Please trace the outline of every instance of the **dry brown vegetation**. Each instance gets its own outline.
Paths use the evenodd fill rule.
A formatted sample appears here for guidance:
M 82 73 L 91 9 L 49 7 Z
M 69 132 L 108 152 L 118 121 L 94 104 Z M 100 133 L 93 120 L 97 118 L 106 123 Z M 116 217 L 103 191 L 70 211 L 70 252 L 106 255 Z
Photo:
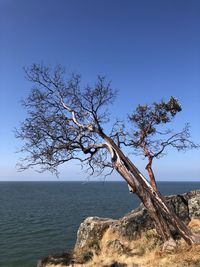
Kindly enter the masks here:
M 126 240 L 124 240 L 114 234 L 108 228 L 99 244 L 91 244 L 91 251 L 76 251 L 73 255 L 77 262 L 68 266 L 81 267 L 94 267 L 92 266 L 101 267 L 121 266 L 132 267 L 200 267 L 200 245 L 196 245 L 192 247 L 188 246 L 183 239 L 177 240 L 177 246 L 174 250 L 162 251 L 162 242 L 154 229 L 147 231 L 137 240 L 131 242 Z M 188 224 L 194 233 L 200 233 L 200 220 L 194 219 Z M 56 265 L 49 264 L 45 267 L 51 267 L 55 266 L 57 267 L 66 266 L 58 264 Z

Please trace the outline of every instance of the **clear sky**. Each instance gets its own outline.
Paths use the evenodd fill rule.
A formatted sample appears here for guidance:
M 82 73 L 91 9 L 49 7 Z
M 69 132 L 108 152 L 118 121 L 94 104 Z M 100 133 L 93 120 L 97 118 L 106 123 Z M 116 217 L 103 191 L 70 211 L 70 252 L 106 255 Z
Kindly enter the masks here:
M 31 171 L 17 173 L 15 166 L 19 155 L 14 153 L 20 144 L 14 137 L 13 128 L 19 125 L 19 121 L 24 119 L 25 113 L 19 103 L 20 99 L 28 94 L 31 86 L 24 78 L 23 66 L 28 66 L 33 63 L 42 63 L 52 65 L 61 64 L 65 66 L 69 73 L 74 72 L 80 73 L 86 83 L 94 82 L 97 74 L 105 74 L 112 83 L 113 87 L 119 90 L 117 101 L 111 110 L 122 117 L 133 110 L 137 104 L 158 101 L 162 98 L 167 99 L 172 95 L 180 99 L 184 110 L 178 115 L 174 124 L 175 129 L 181 129 L 185 122 L 190 122 L 192 137 L 196 142 L 200 142 L 200 20 L 200 0 L 77 0 L 0 0 L 0 139 L 0 180 L 37 180 L 46 179 L 55 180 L 56 178 L 47 173 L 42 175 Z M 193 180 L 200 181 L 200 151 L 191 151 L 186 153 L 171 152 L 165 157 L 155 163 L 155 171 L 159 180 Z M 74 164 L 69 164 L 62 169 L 61 179 L 83 179 L 87 176 Z M 143 171 L 144 162 L 138 158 L 132 157 L 137 166 Z M 120 178 L 113 174 L 112 179 Z

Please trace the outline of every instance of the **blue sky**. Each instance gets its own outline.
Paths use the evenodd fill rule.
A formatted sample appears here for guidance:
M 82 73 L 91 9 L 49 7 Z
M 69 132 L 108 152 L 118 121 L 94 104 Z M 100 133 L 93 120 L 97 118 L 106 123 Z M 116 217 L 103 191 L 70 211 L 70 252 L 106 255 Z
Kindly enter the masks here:
M 55 180 L 56 178 L 47 173 L 40 175 L 31 170 L 19 174 L 15 167 L 19 155 L 15 153 L 16 149 L 21 144 L 14 138 L 13 129 L 25 116 L 25 112 L 19 103 L 20 99 L 29 93 L 31 86 L 24 78 L 23 67 L 35 63 L 43 63 L 49 65 L 63 64 L 69 73 L 76 72 L 81 74 L 85 83 L 91 83 L 95 81 L 97 74 L 104 74 L 112 82 L 112 87 L 119 90 L 118 97 L 111 110 L 118 116 L 122 117 L 133 110 L 137 104 L 158 101 L 162 98 L 167 99 L 172 95 L 177 96 L 182 104 L 183 110 L 177 117 L 173 125 L 174 129 L 180 129 L 186 122 L 190 122 L 192 139 L 200 143 L 199 105 L 200 94 L 200 2 L 196 0 L 150 0 L 66 0 L 40 0 L 0 0 L 0 71 L 1 75 L 0 84 L 0 137 L 1 142 L 0 165 L 0 180 Z M 155 171 L 159 180 L 200 180 L 200 151 L 192 151 L 185 153 L 171 152 L 165 157 L 155 163 Z M 79 167 L 73 163 L 63 166 L 61 174 L 61 180 L 82 179 L 87 176 L 82 173 Z M 143 172 L 144 163 L 141 159 L 132 157 L 133 160 Z M 120 178 L 113 174 L 112 179 Z

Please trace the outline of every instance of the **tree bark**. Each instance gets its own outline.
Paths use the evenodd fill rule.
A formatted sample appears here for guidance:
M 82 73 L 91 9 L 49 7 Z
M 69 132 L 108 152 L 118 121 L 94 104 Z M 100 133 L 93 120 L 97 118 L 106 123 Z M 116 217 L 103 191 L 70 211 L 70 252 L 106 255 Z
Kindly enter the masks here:
M 108 149 L 111 154 L 113 165 L 117 171 L 126 181 L 133 190 L 138 196 L 141 200 L 148 211 L 150 216 L 153 220 L 156 228 L 158 232 L 162 237 L 164 241 L 168 241 L 169 239 L 173 238 L 171 233 L 170 224 L 188 244 L 191 245 L 196 243 L 200 243 L 200 237 L 193 234 L 186 226 L 167 205 L 164 199 L 158 191 L 154 189 L 136 167 L 123 153 L 121 150 L 110 137 L 106 136 L 104 133 L 100 133 L 102 138 L 105 140 L 108 146 Z
M 137 192 L 138 190 L 134 182 L 130 173 L 123 164 L 118 163 L 117 161 L 113 161 L 113 165 L 117 171 L 127 182 L 132 189 L 132 192 L 137 194 L 147 209 L 149 213 L 150 216 L 154 222 L 155 227 L 158 233 L 163 239 L 165 241 L 166 241 L 173 237 L 172 236 L 168 225 L 161 214 L 157 212 L 157 211 L 153 203 L 152 199 L 147 196 L 149 195 L 142 191 L 141 190 L 139 195 Z
M 152 169 L 152 158 L 150 158 L 148 164 L 146 165 L 146 169 L 148 172 L 150 180 L 151 185 L 155 191 L 156 189 L 157 191 L 157 184 L 156 182 L 154 173 Z

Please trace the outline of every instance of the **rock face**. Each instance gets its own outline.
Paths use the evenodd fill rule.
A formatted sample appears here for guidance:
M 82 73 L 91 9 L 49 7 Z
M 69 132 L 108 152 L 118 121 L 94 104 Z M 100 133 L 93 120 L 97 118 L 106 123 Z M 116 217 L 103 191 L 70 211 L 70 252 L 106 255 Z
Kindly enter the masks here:
M 80 256 L 84 256 L 84 261 L 96 255 L 98 256 L 101 251 L 104 250 L 106 255 L 112 253 L 116 253 L 119 255 L 128 255 L 129 251 L 126 246 L 127 242 L 137 240 L 145 231 L 155 228 L 152 220 L 149 216 L 145 207 L 141 204 L 138 208 L 127 214 L 119 220 L 115 220 L 96 217 L 88 217 L 81 224 L 77 233 L 77 239 L 74 250 L 73 263 L 77 263 L 77 257 L 81 263 Z M 197 190 L 181 195 L 166 196 L 167 204 L 172 208 L 179 218 L 187 224 L 193 218 L 200 218 L 200 190 Z M 39 266 L 47 266 L 43 260 Z M 121 266 L 116 264 L 111 266 Z M 68 264 L 63 266 L 69 266 Z
M 107 219 L 103 218 L 93 217 L 86 218 L 84 222 L 80 226 L 77 235 L 77 239 L 75 249 L 82 249 L 94 240 L 98 243 L 99 239 L 100 241 L 105 230 L 109 228 L 110 232 L 120 237 L 129 241 L 134 240 L 140 237 L 144 230 L 148 230 L 154 228 L 153 220 L 149 216 L 147 211 L 142 203 L 138 208 L 129 213 L 122 218 L 118 220 Z M 178 216 L 179 218 L 187 224 L 192 218 L 200 218 L 200 190 L 196 190 L 182 195 L 177 195 L 167 196 L 166 199 L 168 204 Z
M 200 190 L 195 190 L 197 191 L 188 192 L 190 193 L 185 194 L 185 196 L 188 202 L 189 216 L 191 218 L 195 218 L 193 219 L 200 218 Z
M 95 217 L 89 217 L 84 220 L 84 221 L 80 226 L 77 233 L 77 238 L 75 248 L 80 249 L 84 248 L 86 246 L 95 246 L 102 238 L 104 233 L 108 227 L 115 221 L 111 219 L 110 219 Z

